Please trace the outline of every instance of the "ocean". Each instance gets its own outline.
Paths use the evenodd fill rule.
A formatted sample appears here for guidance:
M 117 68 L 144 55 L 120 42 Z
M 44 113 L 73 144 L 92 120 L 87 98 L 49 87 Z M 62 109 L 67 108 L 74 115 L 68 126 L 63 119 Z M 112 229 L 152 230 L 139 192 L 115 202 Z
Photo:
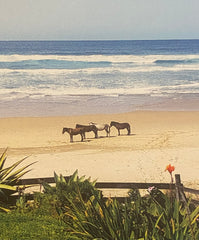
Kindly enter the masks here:
M 69 115 L 124 112 L 142 110 L 199 110 L 199 66 L 199 40 L 157 40 L 139 41 L 134 41 L 0 41 L 0 117 L 33 116 L 46 116 Z

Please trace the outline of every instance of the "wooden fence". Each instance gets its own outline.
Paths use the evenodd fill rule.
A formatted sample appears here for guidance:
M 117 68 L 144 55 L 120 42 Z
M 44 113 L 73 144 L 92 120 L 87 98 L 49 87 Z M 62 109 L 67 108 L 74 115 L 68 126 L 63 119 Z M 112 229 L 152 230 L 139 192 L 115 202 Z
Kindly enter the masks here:
M 95 186 L 100 189 L 148 189 L 148 188 L 153 186 L 163 190 L 175 190 L 177 199 L 182 201 L 187 202 L 186 198 L 185 193 L 186 192 L 193 194 L 199 195 L 199 190 L 197 190 L 189 188 L 184 187 L 181 181 L 180 175 L 176 173 L 175 178 L 175 183 L 153 183 L 123 182 L 97 182 Z M 31 185 L 39 185 L 41 190 L 42 183 L 45 182 L 50 184 L 55 182 L 53 177 L 50 177 L 46 178 L 41 178 L 21 179 L 18 183 L 18 185 L 22 186 Z M 71 176 L 69 176 L 64 176 L 64 177 L 67 182 L 70 177 Z M 199 201 L 195 200 L 196 203 L 199 203 Z M 120 197 L 119 199 L 125 199 Z

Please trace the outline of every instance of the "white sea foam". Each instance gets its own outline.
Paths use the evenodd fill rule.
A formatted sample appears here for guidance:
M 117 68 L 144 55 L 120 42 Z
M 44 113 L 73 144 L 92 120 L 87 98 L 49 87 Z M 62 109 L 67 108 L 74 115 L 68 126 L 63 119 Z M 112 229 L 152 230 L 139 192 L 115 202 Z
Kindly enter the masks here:
M 188 84 L 190 85 L 185 84 L 173 86 L 160 86 L 140 87 L 132 88 L 124 89 L 126 88 L 110 89 L 84 88 L 78 88 L 80 89 L 75 88 L 61 87 L 57 87 L 55 86 L 49 89 L 44 89 L 46 88 L 41 89 L 28 87 L 22 87 L 15 89 L 0 89 L 0 97 L 1 101 L 9 101 L 22 99 L 39 100 L 44 99 L 48 100 L 56 98 L 56 101 L 61 101 L 64 99 L 69 99 L 77 100 L 81 96 L 96 96 L 100 98 L 100 96 L 106 96 L 117 97 L 123 95 L 140 95 L 161 96 L 165 96 L 168 94 L 174 94 L 179 93 L 177 94 L 188 93 L 195 93 L 199 94 L 199 83 Z
M 56 97 L 63 98 L 84 95 L 93 95 L 118 97 L 120 95 L 139 95 L 143 94 L 152 95 L 161 95 L 180 93 L 199 93 L 199 55 L 116 55 L 112 56 L 100 55 L 78 56 L 70 55 L 65 56 L 53 55 L 0 55 L 0 62 L 12 62 L 32 60 L 52 60 L 65 61 L 100 62 L 110 62 L 111 64 L 101 67 L 100 64 L 96 67 L 90 67 L 85 64 L 85 68 L 69 69 L 9 69 L 5 68 L 0 70 L 0 100 L 26 99 L 25 98 L 35 100 L 51 97 Z M 187 71 L 186 76 L 184 73 Z

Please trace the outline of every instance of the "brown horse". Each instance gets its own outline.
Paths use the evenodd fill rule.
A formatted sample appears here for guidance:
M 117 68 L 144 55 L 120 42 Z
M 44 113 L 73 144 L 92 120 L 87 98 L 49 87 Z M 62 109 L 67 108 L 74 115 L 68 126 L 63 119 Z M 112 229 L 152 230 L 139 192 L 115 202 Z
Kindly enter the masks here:
M 70 128 L 63 128 L 62 133 L 63 135 L 65 132 L 69 133 L 70 137 L 70 142 L 73 142 L 73 135 L 77 135 L 80 134 L 81 136 L 81 141 L 83 141 L 84 137 L 84 132 L 83 128 L 74 128 L 76 129 Z
M 110 127 L 114 126 L 118 131 L 118 137 L 120 134 L 120 129 L 127 129 L 128 132 L 127 135 L 130 135 L 131 129 L 130 128 L 130 124 L 128 123 L 121 123 L 113 121 L 111 121 L 110 126 Z
M 99 137 L 98 136 L 97 132 L 98 130 L 95 125 L 86 125 L 76 124 L 76 128 L 83 128 L 84 132 L 84 140 L 86 138 L 85 133 L 85 132 L 89 132 L 93 131 L 95 135 L 95 138 Z

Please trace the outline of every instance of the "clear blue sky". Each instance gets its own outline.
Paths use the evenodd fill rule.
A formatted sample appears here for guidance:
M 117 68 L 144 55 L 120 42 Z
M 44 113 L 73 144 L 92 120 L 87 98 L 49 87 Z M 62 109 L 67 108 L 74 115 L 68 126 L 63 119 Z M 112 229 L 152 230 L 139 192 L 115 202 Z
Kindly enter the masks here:
M 195 38 L 199 39 L 199 0 L 0 0 L 0 40 L 84 40 L 141 39 L 188 39 Z

